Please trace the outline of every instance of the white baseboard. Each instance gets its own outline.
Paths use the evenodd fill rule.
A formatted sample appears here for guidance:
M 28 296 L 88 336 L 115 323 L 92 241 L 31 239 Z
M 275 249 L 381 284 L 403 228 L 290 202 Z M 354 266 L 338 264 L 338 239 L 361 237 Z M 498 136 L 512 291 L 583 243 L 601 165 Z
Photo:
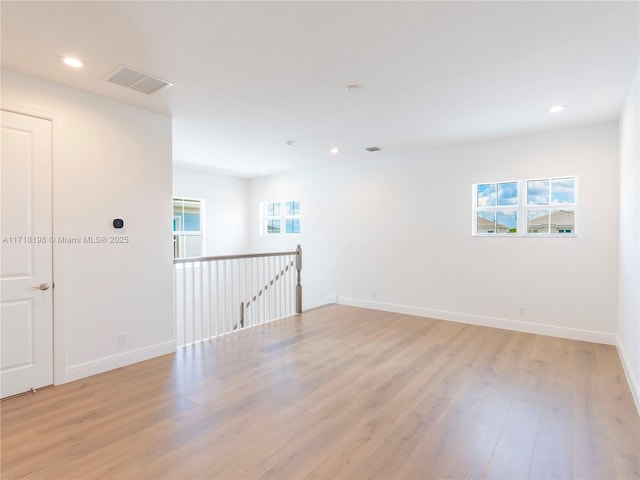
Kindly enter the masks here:
M 634 375 L 634 373 L 631 367 L 631 364 L 622 343 L 618 337 L 617 348 L 619 355 L 627 381 L 630 387 L 635 403 L 638 412 L 640 415 L 640 385 L 637 378 Z
M 162 343 L 102 358 L 88 362 L 71 366 L 66 368 L 64 382 L 69 382 L 104 372 L 163 355 L 176 352 L 176 345 L 175 341 Z
M 449 321 L 530 333 L 612 345 L 617 345 L 617 336 L 612 333 L 601 332 L 564 327 L 492 317 L 445 311 L 373 301 L 339 296 L 338 304 L 411 315 Z

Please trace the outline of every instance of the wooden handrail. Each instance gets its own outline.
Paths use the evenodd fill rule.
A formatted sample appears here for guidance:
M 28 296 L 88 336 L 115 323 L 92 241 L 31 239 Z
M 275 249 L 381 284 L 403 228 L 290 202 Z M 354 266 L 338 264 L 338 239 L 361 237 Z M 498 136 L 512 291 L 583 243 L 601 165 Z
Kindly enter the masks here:
M 191 257 L 175 259 L 173 261 L 174 264 L 187 263 L 200 263 L 210 261 L 216 261 L 240 259 L 271 257 L 291 255 L 297 255 L 298 250 L 287 252 L 262 253 L 248 254 L 241 254 L 221 256 L 199 257 Z

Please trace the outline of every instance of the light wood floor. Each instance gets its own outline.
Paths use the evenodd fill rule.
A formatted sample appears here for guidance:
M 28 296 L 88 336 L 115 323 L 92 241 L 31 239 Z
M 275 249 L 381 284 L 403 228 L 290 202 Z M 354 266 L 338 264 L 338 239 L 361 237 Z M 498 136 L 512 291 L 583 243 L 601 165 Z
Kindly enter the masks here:
M 101 375 L 2 402 L 2 478 L 72 479 L 115 478 L 275 478 L 286 479 L 442 478 L 639 479 L 640 423 L 615 347 L 333 305 L 269 325 L 267 334 L 258 328 Z

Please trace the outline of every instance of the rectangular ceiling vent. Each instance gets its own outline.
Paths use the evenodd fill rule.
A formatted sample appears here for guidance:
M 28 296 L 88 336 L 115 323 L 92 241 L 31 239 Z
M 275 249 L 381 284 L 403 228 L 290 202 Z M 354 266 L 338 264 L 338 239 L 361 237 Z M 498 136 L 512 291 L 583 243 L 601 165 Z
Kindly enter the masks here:
M 372 146 L 372 147 L 365 148 L 366 151 L 371 152 L 376 152 L 381 150 L 381 148 L 376 146 Z
M 145 94 L 151 94 L 165 87 L 173 85 L 172 83 L 161 79 L 132 69 L 128 67 L 121 67 L 113 74 L 107 78 L 107 81 Z

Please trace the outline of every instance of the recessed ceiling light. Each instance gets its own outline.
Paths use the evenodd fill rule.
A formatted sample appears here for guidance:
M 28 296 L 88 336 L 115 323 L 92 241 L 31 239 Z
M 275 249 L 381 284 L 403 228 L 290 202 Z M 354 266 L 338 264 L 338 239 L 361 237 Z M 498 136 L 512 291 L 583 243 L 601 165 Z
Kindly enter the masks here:
M 79 68 L 83 67 L 84 63 L 80 60 L 76 58 L 72 57 L 64 57 L 63 59 L 63 63 L 64 63 L 68 66 L 75 68 Z
M 336 147 L 330 149 L 330 154 L 335 155 L 336 155 L 340 153 L 340 149 Z
M 267 172 L 267 170 L 262 169 L 261 171 L 260 169 L 260 174 L 265 175 Z
M 361 88 L 360 85 L 356 84 L 350 84 L 345 87 L 345 91 L 348 93 L 352 93 L 357 91 Z
M 564 105 L 554 105 L 549 107 L 545 110 L 550 113 L 557 113 L 562 111 L 567 107 Z
M 290 147 L 296 142 L 293 140 L 286 140 L 285 142 L 284 140 L 284 145 L 288 147 Z

